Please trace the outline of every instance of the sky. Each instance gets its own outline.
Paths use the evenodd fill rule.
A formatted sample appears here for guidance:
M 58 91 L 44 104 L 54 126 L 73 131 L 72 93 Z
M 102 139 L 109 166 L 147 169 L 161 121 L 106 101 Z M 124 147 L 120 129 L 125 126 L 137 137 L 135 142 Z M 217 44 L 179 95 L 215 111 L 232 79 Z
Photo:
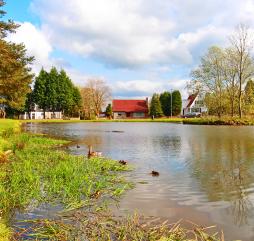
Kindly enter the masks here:
M 228 38 L 234 32 L 237 25 L 242 23 L 254 30 L 254 0 L 163 0 L 53 0 L 5 0 L 6 19 L 12 19 L 21 25 L 15 34 L 8 36 L 9 40 L 18 43 L 23 42 L 26 46 L 29 55 L 35 56 L 33 70 L 37 75 L 42 67 L 48 70 L 53 66 L 65 69 L 68 74 L 76 85 L 84 86 L 88 78 L 103 78 L 111 88 L 114 98 L 142 98 L 149 97 L 155 92 L 171 91 L 173 89 L 179 89 L 184 97 L 187 97 L 186 83 L 190 78 L 190 73 L 192 69 L 198 66 L 200 59 L 211 45 L 227 46 L 229 42 Z

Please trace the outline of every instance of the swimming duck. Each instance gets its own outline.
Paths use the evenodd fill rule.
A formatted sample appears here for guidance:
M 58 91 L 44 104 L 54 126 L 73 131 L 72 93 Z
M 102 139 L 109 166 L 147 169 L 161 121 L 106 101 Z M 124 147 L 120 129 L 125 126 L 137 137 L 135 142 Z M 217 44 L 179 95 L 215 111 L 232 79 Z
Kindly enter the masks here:
M 154 169 L 150 174 L 153 176 L 159 176 L 159 172 L 158 171 L 154 171 Z
M 118 162 L 123 165 L 126 165 L 127 163 L 127 161 L 121 160 Z

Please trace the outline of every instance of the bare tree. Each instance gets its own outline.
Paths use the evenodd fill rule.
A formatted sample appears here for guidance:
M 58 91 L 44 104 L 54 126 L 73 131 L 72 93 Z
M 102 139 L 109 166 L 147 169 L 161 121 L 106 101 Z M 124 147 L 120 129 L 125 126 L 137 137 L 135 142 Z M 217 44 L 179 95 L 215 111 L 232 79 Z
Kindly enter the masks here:
M 98 79 L 89 79 L 86 84 L 84 88 L 82 90 L 82 96 L 84 105 L 84 109 L 86 109 L 89 113 L 93 112 L 94 113 L 96 117 L 98 117 L 103 107 L 105 107 L 107 102 L 111 99 L 111 90 L 104 80 Z
M 254 75 L 254 66 L 253 61 L 250 54 L 251 53 L 252 45 L 252 37 L 248 28 L 246 25 L 240 24 L 236 29 L 235 33 L 231 36 L 230 35 L 230 40 L 232 47 L 233 53 L 231 61 L 233 61 L 235 67 L 237 71 L 237 79 L 239 87 L 238 100 L 238 106 L 239 116 L 241 119 L 242 115 L 242 90 L 245 83 L 247 79 L 248 79 Z
M 83 105 L 83 114 L 85 119 L 92 119 L 94 115 L 94 106 L 92 98 L 92 90 L 90 88 L 84 87 L 80 89 Z
M 220 118 L 225 108 L 225 78 L 225 70 L 224 72 L 225 65 L 224 50 L 218 47 L 214 46 L 214 47 L 209 48 L 208 52 L 202 57 L 201 62 L 198 68 L 191 72 L 192 80 L 192 85 L 200 92 L 204 92 L 206 95 L 206 103 L 209 109 L 213 109 Z
M 237 99 L 239 88 L 239 84 L 237 80 L 237 69 L 235 65 L 232 61 L 234 54 L 234 50 L 231 49 L 233 48 L 228 48 L 226 49 L 225 50 L 225 67 L 224 69 L 225 73 L 225 77 L 226 89 L 228 97 L 230 109 L 230 113 L 232 117 L 234 116 L 236 107 L 237 105 Z

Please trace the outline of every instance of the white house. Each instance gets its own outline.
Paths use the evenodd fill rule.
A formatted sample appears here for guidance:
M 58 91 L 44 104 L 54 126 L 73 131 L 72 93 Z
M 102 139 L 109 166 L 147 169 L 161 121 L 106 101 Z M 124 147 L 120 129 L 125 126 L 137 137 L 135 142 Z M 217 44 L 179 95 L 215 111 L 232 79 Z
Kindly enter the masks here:
M 183 100 L 182 105 L 183 106 L 182 111 L 182 115 L 185 115 L 193 113 L 198 114 L 202 114 L 207 112 L 208 110 L 204 103 L 204 99 L 203 98 L 199 93 L 195 93 L 195 94 L 190 95 L 187 100 Z
M 26 112 L 20 115 L 19 118 L 22 119 L 26 120 L 27 119 L 35 119 L 37 120 L 44 119 L 44 114 L 43 110 L 38 107 L 36 104 L 30 113 L 30 117 L 28 112 Z M 57 111 L 59 112 L 46 111 L 45 114 L 45 119 L 62 119 L 63 117 L 63 116 L 62 112 Z

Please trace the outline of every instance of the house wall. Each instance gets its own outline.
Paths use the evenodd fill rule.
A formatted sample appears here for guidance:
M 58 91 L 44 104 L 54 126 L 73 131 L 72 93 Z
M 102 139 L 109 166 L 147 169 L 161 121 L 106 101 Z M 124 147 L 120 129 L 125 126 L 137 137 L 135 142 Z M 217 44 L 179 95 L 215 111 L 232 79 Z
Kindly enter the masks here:
M 62 112 L 45 112 L 45 119 L 62 119 L 63 115 L 62 117 Z M 35 119 L 37 120 L 44 119 L 44 112 L 38 111 L 33 111 L 35 112 L 30 112 L 30 115 L 31 119 Z M 24 114 L 20 115 L 19 119 L 30 119 L 29 116 L 29 115 L 26 111 Z
M 204 105 L 203 98 L 198 95 L 195 100 L 190 106 L 190 107 L 187 108 L 186 106 L 188 105 L 189 101 L 187 100 L 183 101 L 184 105 L 183 104 L 184 108 L 182 110 L 182 114 L 185 115 L 189 113 L 206 113 L 208 110 L 206 106 Z
M 126 119 L 130 118 L 130 119 L 132 118 L 137 119 L 142 118 L 146 118 L 148 117 L 148 113 L 142 112 L 132 112 L 128 113 L 124 112 L 114 112 L 113 114 L 113 118 L 116 119 Z
M 116 119 L 125 119 L 126 117 L 126 113 L 124 112 L 114 112 L 113 114 L 113 118 Z

